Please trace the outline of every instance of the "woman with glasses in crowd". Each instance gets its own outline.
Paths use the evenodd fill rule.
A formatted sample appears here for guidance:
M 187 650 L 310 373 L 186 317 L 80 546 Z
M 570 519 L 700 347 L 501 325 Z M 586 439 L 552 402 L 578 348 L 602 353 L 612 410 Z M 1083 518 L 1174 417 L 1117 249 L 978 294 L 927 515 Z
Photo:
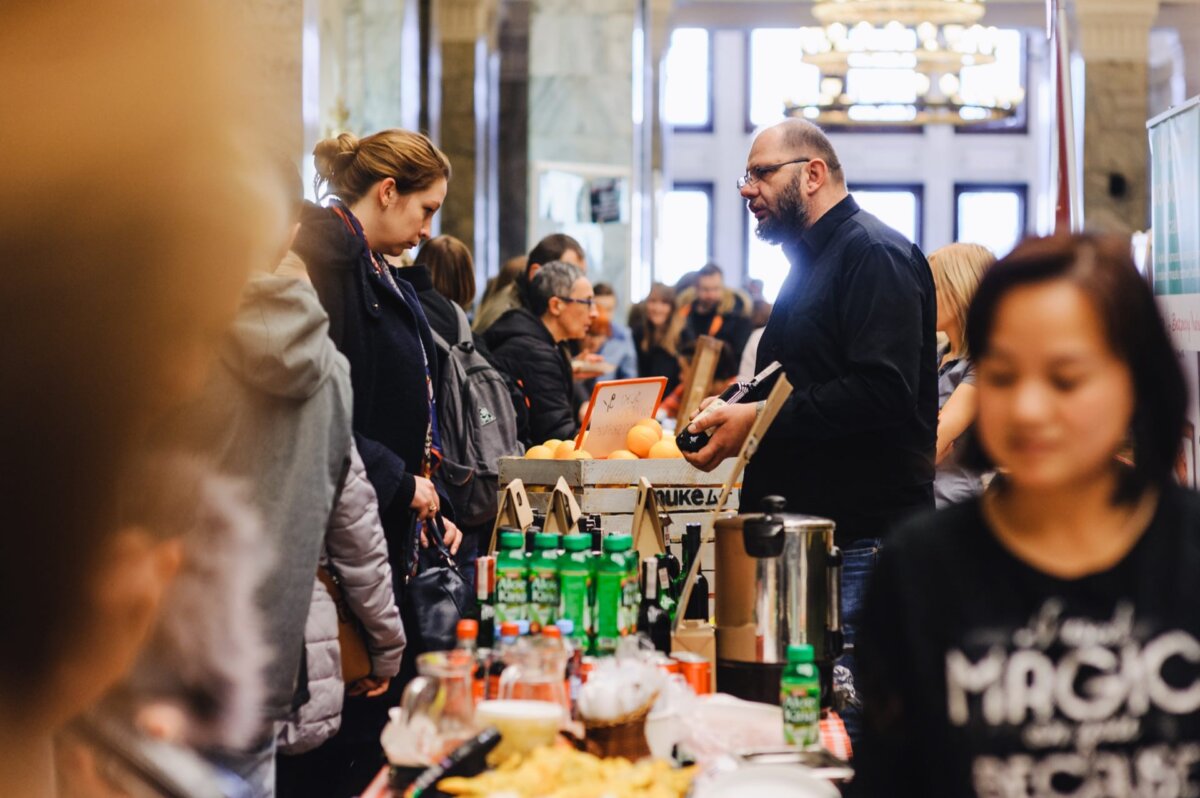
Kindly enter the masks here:
M 564 440 L 574 437 L 580 429 L 572 366 L 565 344 L 583 339 L 597 313 L 591 283 L 579 268 L 562 261 L 552 261 L 539 269 L 530 283 L 530 308 L 511 309 L 485 331 L 484 337 L 494 361 L 520 389 L 523 396 L 518 402 L 518 418 L 526 417 L 524 437 L 527 447 L 552 439 Z

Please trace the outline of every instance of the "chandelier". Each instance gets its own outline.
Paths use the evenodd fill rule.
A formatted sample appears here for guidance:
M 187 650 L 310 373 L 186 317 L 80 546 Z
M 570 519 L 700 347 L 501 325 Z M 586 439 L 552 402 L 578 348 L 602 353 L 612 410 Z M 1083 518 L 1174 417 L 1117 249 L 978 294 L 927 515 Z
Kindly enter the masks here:
M 1011 117 L 1024 98 L 1024 90 L 1015 82 L 1011 85 L 964 85 L 963 69 L 996 63 L 997 30 L 980 25 L 984 10 L 983 0 L 816 0 L 812 13 L 825 27 L 801 29 L 802 61 L 820 70 L 815 95 L 786 103 L 786 114 L 832 125 L 911 126 L 929 124 L 968 125 Z

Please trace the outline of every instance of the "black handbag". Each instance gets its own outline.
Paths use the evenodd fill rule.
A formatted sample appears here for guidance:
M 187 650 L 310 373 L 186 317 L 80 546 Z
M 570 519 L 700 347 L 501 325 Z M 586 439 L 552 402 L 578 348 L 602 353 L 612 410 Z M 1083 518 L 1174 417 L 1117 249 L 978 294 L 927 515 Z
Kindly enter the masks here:
M 471 615 L 475 604 L 475 591 L 462 572 L 444 542 L 445 528 L 440 517 L 428 525 L 427 534 L 430 544 L 429 556 L 420 556 L 417 573 L 408 579 L 404 599 L 406 629 L 418 652 L 454 649 L 457 642 L 457 621 Z

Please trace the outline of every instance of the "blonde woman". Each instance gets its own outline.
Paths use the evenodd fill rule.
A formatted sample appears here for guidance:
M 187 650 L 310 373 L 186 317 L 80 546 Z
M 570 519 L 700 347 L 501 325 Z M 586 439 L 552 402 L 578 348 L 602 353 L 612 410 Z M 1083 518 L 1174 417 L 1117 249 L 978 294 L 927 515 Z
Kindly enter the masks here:
M 936 466 L 934 489 L 936 507 L 941 507 L 962 501 L 982 492 L 981 474 L 964 467 L 955 455 L 955 443 L 974 421 L 978 409 L 974 371 L 964 337 L 967 309 L 985 271 L 996 261 L 990 250 L 976 244 L 955 243 L 941 248 L 929 256 L 936 292 L 937 309 L 936 328 L 947 340 L 939 349 L 939 411 L 935 460 Z

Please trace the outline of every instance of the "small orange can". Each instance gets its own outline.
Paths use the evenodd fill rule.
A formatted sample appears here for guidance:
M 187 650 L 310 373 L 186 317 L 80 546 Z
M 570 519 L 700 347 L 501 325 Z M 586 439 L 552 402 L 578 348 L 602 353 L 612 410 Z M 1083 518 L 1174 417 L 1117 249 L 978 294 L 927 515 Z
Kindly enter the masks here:
M 681 667 L 679 662 L 671 657 L 664 654 L 660 654 L 655 659 L 655 664 L 658 669 L 668 674 L 681 674 Z
M 711 671 L 711 666 L 709 661 L 701 655 L 691 652 L 679 652 L 672 655 L 672 659 L 678 663 L 681 674 L 697 695 L 704 695 L 712 692 Z

